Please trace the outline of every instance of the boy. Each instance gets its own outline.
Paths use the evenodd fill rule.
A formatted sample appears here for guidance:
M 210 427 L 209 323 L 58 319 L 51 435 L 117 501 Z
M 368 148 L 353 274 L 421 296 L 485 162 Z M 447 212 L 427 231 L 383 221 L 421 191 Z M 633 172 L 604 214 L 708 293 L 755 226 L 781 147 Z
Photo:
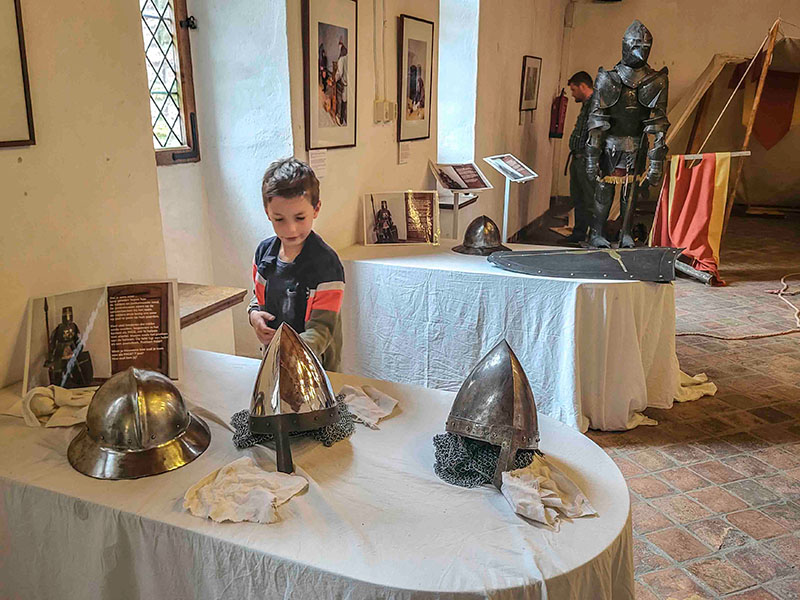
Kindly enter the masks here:
M 262 195 L 264 207 L 276 235 L 261 242 L 256 250 L 253 265 L 255 292 L 248 308 L 250 322 L 259 340 L 266 350 L 280 324 L 286 322 L 294 328 L 320 359 L 325 370 L 338 370 L 342 345 L 340 312 L 344 290 L 344 271 L 337 255 L 312 229 L 313 221 L 318 215 L 321 207 L 318 179 L 308 165 L 294 158 L 274 161 L 267 169 L 262 182 Z

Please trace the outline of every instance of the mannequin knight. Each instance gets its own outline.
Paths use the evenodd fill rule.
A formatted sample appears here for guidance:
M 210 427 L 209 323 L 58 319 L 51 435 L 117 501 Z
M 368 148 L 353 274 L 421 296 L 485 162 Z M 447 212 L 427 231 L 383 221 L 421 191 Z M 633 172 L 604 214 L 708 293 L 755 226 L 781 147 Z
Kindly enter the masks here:
M 638 193 L 647 193 L 647 186 L 658 186 L 662 177 L 667 148 L 665 138 L 669 123 L 666 116 L 668 92 L 668 69 L 654 70 L 647 63 L 652 43 L 652 35 L 644 25 L 636 19 L 625 31 L 622 46 L 622 61 L 610 70 L 599 69 L 590 103 L 588 122 L 589 134 L 586 153 L 587 173 L 592 180 L 597 180 L 588 242 L 591 247 L 609 248 L 610 244 L 603 231 L 613 200 L 615 187 L 621 184 L 620 202 L 623 221 L 619 239 L 619 247 L 634 248 L 634 241 L 631 235 L 633 208 Z M 653 146 L 649 148 L 648 134 L 653 135 Z

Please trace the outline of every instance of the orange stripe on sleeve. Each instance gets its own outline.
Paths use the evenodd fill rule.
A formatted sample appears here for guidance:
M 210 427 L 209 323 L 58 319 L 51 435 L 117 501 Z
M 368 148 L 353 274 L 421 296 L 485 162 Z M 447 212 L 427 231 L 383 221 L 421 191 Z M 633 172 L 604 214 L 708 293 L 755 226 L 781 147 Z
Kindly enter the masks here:
M 332 289 L 328 290 L 317 290 L 313 297 L 308 299 L 311 306 L 311 310 L 326 310 L 336 312 L 340 311 L 343 301 L 343 297 L 344 291 L 340 289 Z

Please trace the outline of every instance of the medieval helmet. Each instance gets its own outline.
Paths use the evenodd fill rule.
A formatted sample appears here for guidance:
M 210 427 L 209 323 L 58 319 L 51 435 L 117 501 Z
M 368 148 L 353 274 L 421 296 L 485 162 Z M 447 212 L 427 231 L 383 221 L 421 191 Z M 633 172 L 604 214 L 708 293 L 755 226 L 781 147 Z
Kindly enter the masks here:
M 502 245 L 499 230 L 496 224 L 487 216 L 483 215 L 473 220 L 466 229 L 464 237 L 463 244 L 453 248 L 453 251 L 464 254 L 487 256 L 497 251 L 509 251 L 510 249 Z
M 204 452 L 210 443 L 210 432 L 205 422 L 188 412 L 180 392 L 168 378 L 160 373 L 131 367 L 112 376 L 94 394 L 87 410 L 86 426 L 71 442 L 68 449 L 68 460 L 75 469 L 88 476 L 103 479 L 132 479 L 158 474 L 184 466 Z
M 501 447 L 492 483 L 500 489 L 502 481 L 502 472 L 513 469 L 517 451 L 521 449 L 537 450 L 539 438 L 537 413 L 533 393 L 524 371 L 518 359 L 506 341 L 502 340 L 490 350 L 472 370 L 457 393 L 446 423 L 446 431 Z
M 626 30 L 623 37 L 622 48 L 622 62 L 629 67 L 637 68 L 642 66 L 647 63 L 652 45 L 653 37 L 649 30 L 638 20 L 635 20 Z
M 275 438 L 278 471 L 289 473 L 294 471 L 288 433 L 316 429 L 338 422 L 340 416 L 339 409 L 328 378 L 319 360 L 310 348 L 285 321 L 278 328 L 260 365 L 251 402 L 249 420 L 250 429 L 252 434 L 272 434 Z

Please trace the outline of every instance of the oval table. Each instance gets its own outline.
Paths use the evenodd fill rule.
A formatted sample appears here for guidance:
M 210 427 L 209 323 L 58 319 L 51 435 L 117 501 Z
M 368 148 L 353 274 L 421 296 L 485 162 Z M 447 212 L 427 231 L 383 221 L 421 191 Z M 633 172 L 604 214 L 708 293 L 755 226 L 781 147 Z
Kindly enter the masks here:
M 352 437 L 327 448 L 308 438 L 292 441 L 296 471 L 309 480 L 309 489 L 278 508 L 280 520 L 274 524 L 218 523 L 194 517 L 181 508 L 184 491 L 205 475 L 244 455 L 251 455 L 267 469 L 274 470 L 274 451 L 263 446 L 237 452 L 226 424 L 232 413 L 247 407 L 258 364 L 256 360 L 188 349 L 180 388 L 193 409 L 206 419 L 212 431 L 211 447 L 194 462 L 173 472 L 132 481 L 97 481 L 72 470 L 66 459 L 67 445 L 78 429 L 29 428 L 19 419 L 0 415 L 0 597 L 73 598 L 469 598 L 632 599 L 634 595 L 629 491 L 614 462 L 588 438 L 548 417 L 540 417 L 541 448 L 585 493 L 600 516 L 563 522 L 558 533 L 518 517 L 495 487 L 464 489 L 444 483 L 434 475 L 432 436 L 442 431 L 454 393 L 371 380 L 372 384 L 400 401 L 394 414 L 373 431 L 358 423 Z M 334 389 L 369 382 L 361 378 L 331 374 Z M 12 389 L 0 391 L 0 409 L 7 409 L 14 400 Z

